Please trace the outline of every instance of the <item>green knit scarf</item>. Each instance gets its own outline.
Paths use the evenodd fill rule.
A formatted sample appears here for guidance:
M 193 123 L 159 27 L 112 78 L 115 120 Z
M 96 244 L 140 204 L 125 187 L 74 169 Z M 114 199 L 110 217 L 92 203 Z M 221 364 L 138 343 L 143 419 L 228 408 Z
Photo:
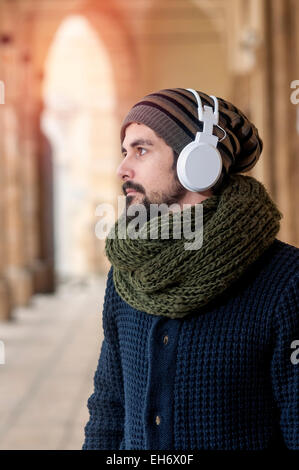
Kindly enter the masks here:
M 228 181 L 220 195 L 214 195 L 202 201 L 203 211 L 203 240 L 201 248 L 194 250 L 185 250 L 184 245 L 188 240 L 183 236 L 179 239 L 172 236 L 177 228 L 182 229 L 182 223 L 178 224 L 178 219 L 183 220 L 184 210 L 167 214 L 169 226 L 169 239 L 162 239 L 160 230 L 158 239 L 149 239 L 149 221 L 144 224 L 140 233 L 146 231 L 148 238 L 122 238 L 117 236 L 121 217 L 116 221 L 111 230 L 117 235 L 114 239 L 108 235 L 105 244 L 106 255 L 113 266 L 113 279 L 116 290 L 122 299 L 136 309 L 155 315 L 162 315 L 172 318 L 180 318 L 197 309 L 199 310 L 230 287 L 245 271 L 273 242 L 279 230 L 282 215 L 262 184 L 254 178 L 246 175 L 235 174 L 229 176 Z M 167 215 L 163 214 L 156 216 L 156 221 L 161 229 Z M 194 222 L 195 206 L 191 207 L 192 222 Z

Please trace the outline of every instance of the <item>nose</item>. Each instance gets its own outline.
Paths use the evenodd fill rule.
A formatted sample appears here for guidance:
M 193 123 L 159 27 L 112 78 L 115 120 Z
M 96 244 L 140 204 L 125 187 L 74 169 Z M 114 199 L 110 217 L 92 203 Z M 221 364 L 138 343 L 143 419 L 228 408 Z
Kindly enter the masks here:
M 134 175 L 134 171 L 127 157 L 121 162 L 121 163 L 118 167 L 116 172 L 118 177 L 122 180 L 131 179 L 133 179 Z

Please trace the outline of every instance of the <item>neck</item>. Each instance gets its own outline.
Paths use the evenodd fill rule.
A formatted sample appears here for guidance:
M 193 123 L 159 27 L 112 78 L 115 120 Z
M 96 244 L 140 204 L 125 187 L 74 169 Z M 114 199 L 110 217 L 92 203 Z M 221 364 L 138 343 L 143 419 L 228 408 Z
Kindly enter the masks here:
M 183 205 L 186 204 L 194 205 L 199 203 L 213 195 L 212 191 L 209 189 L 205 191 L 200 193 L 190 191 L 186 191 L 186 192 L 178 201 L 178 203 L 182 211 L 184 209 Z

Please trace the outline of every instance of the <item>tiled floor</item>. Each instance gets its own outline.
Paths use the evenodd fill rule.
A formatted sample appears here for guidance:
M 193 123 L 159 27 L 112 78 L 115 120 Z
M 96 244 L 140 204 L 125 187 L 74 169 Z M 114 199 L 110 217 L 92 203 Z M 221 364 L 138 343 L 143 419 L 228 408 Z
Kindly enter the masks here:
M 105 276 L 83 283 L 74 282 L 61 285 L 55 295 L 34 295 L 31 307 L 17 309 L 13 316 L 13 320 L 7 323 L 0 323 L 0 338 L 5 344 L 5 364 L 0 366 L 0 449 L 45 449 L 55 450 L 81 449 L 84 438 L 84 427 L 88 419 L 87 400 L 93 389 L 93 377 L 98 359 L 103 336 L 102 329 L 102 310 L 106 278 Z

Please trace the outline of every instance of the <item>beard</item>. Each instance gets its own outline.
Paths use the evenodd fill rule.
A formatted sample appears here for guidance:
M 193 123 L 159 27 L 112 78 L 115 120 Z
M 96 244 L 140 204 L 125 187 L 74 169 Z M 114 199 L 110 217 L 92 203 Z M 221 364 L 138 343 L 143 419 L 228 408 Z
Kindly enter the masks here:
M 135 196 L 126 196 L 126 206 L 125 210 L 126 214 L 126 221 L 127 225 L 131 221 L 136 217 L 136 214 L 132 215 L 128 214 L 128 209 L 130 209 L 130 213 L 138 212 L 138 205 L 142 205 L 145 209 L 146 218 L 143 222 L 147 222 L 157 215 L 157 210 L 151 210 L 152 205 L 164 205 L 158 209 L 163 214 L 169 212 L 169 206 L 179 204 L 180 199 L 187 193 L 187 189 L 183 187 L 178 179 L 176 173 L 170 187 L 167 191 L 160 191 L 162 192 L 155 191 L 151 192 L 148 197 L 145 193 L 141 202 L 136 203 L 132 203 Z

